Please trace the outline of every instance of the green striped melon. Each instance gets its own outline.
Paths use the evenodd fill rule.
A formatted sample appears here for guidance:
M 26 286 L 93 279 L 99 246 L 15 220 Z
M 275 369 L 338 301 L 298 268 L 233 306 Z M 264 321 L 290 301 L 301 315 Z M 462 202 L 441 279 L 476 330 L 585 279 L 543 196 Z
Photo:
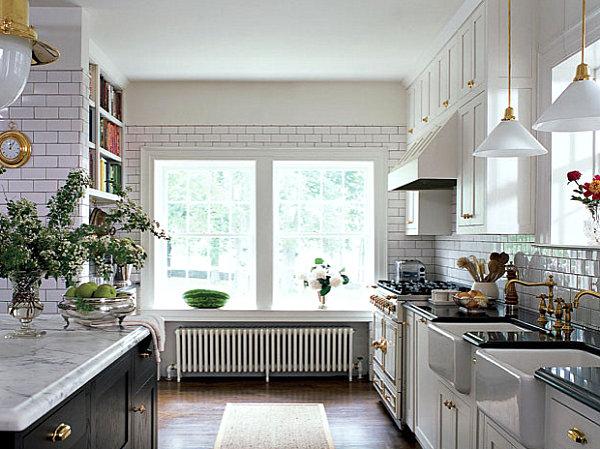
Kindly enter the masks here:
M 203 289 L 194 289 L 185 292 L 182 297 L 188 305 L 195 308 L 219 308 L 224 306 L 230 297 L 227 293 L 213 290 Z

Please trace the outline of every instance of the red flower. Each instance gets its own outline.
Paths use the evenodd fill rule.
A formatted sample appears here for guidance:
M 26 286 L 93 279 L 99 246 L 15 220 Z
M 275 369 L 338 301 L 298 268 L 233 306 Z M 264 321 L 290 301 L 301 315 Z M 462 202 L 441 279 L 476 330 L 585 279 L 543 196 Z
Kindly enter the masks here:
M 567 173 L 567 177 L 569 183 L 570 182 L 576 181 L 580 179 L 582 175 L 580 172 L 575 170 L 576 171 L 571 171 Z
M 587 198 L 592 197 L 592 200 L 600 200 L 600 175 L 596 175 L 590 183 L 583 183 L 584 196 Z

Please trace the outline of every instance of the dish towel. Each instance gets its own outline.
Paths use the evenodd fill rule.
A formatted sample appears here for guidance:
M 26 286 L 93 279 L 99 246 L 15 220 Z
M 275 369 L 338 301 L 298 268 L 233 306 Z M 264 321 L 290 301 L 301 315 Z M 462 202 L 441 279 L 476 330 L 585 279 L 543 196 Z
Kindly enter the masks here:
M 122 326 L 140 327 L 139 326 L 145 327 L 149 331 L 152 338 L 155 358 L 157 366 L 157 377 L 160 381 L 160 366 L 161 358 L 160 353 L 164 351 L 165 331 L 164 319 L 158 316 L 149 314 L 141 314 L 137 315 L 130 315 L 125 317 L 122 323 Z M 106 328 L 118 326 L 115 322 L 91 322 L 89 326 L 96 328 Z

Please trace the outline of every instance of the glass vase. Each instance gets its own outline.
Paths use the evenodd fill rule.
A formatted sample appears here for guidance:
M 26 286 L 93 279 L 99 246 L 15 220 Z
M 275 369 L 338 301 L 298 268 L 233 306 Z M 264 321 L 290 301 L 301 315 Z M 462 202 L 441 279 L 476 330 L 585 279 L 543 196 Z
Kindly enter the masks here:
M 326 300 L 326 295 L 321 295 L 320 291 L 317 291 L 317 293 L 319 300 L 319 304 L 318 308 L 321 309 L 327 309 Z
M 39 298 L 39 286 L 40 288 L 43 273 L 37 272 L 14 272 L 9 276 L 13 290 L 12 301 L 9 305 L 8 312 L 11 316 L 20 321 L 20 328 L 6 335 L 5 338 L 38 338 L 44 336 L 46 332 L 35 329 L 32 325 L 32 321 L 42 313 L 44 307 Z
M 584 221 L 584 234 L 587 240 L 589 246 L 600 246 L 600 213 L 595 216 Z

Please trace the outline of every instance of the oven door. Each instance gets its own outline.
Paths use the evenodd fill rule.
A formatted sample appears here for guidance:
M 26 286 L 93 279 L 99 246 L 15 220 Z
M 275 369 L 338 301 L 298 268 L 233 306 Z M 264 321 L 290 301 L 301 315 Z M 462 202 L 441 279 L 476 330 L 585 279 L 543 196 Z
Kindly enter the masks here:
M 388 318 L 385 322 L 385 327 L 384 332 L 387 349 L 385 356 L 385 362 L 384 371 L 394 385 L 398 385 L 399 377 L 401 370 L 398 361 L 402 361 L 402 342 L 400 330 L 398 323 Z
M 371 344 L 371 350 L 373 363 L 377 365 L 385 371 L 386 359 L 386 354 L 387 350 L 386 345 L 386 319 L 383 312 L 375 311 L 373 314 L 372 330 L 373 328 L 373 340 Z

